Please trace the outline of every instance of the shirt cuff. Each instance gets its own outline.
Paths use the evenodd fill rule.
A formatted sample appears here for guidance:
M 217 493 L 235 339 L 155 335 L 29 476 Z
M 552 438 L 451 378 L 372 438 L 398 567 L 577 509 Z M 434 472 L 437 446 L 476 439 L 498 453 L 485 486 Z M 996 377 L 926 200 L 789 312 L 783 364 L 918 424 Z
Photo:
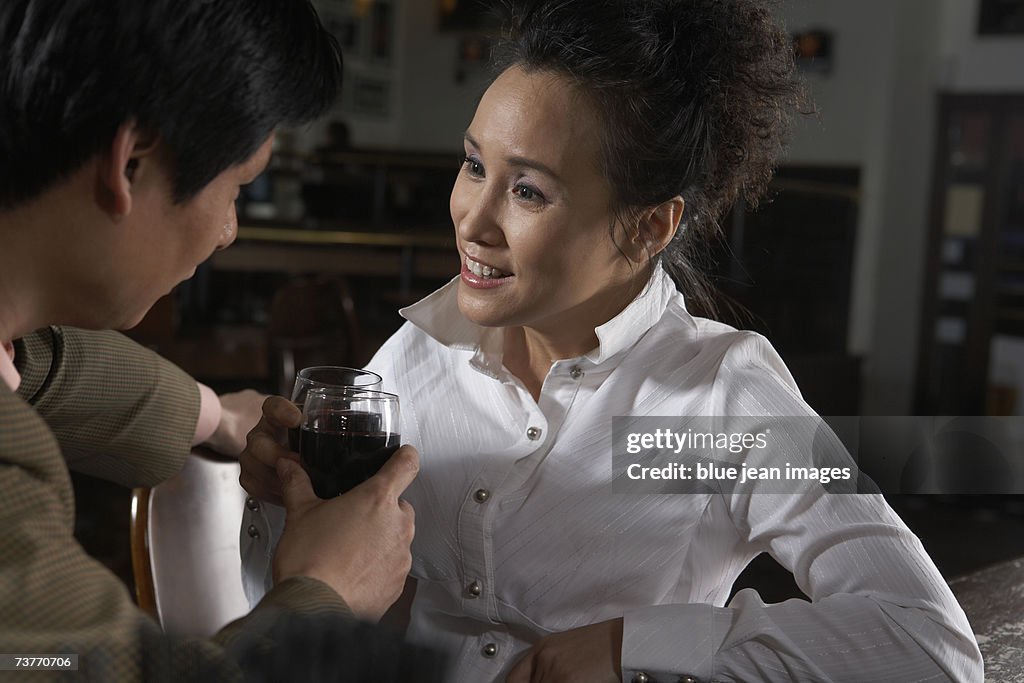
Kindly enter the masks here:
M 212 389 L 205 385 L 197 382 L 200 395 L 200 411 L 192 442 L 193 446 L 204 443 L 213 435 L 220 423 L 222 414 L 222 409 L 219 397 Z
M 684 604 L 655 606 L 629 611 L 624 614 L 621 662 L 624 681 L 645 680 L 655 683 L 665 681 L 692 680 L 706 683 L 713 680 L 715 658 L 733 625 L 733 611 L 704 604 Z

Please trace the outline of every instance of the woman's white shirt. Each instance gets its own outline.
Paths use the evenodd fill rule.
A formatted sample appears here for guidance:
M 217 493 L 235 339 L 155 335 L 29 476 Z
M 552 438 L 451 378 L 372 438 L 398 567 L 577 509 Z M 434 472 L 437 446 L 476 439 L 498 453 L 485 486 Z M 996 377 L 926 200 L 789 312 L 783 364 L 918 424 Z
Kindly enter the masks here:
M 401 313 L 409 321 L 384 345 L 368 365 L 402 401 L 402 441 L 419 447 L 422 471 L 405 496 L 417 512 L 412 575 L 419 581 L 408 635 L 453 653 L 453 681 L 503 681 L 511 667 L 541 636 L 624 616 L 622 662 L 624 681 L 643 671 L 652 681 L 821 680 L 868 681 L 981 680 L 981 658 L 966 617 L 920 543 L 879 495 L 831 495 L 817 485 L 792 495 L 758 493 L 755 486 L 727 496 L 707 494 L 632 495 L 612 492 L 612 416 L 813 416 L 779 356 L 763 337 L 690 315 L 667 274 L 657 268 L 647 289 L 619 315 L 596 330 L 600 346 L 582 357 L 554 362 L 537 401 L 501 364 L 502 331 L 482 328 L 461 317 L 456 302 L 456 280 Z M 267 505 L 245 513 L 242 528 L 243 580 L 253 605 L 269 586 L 271 553 L 284 521 L 280 510 Z M 739 592 L 725 608 L 734 579 L 759 552 L 767 552 L 793 572 L 798 586 L 812 599 L 765 605 L 751 589 Z

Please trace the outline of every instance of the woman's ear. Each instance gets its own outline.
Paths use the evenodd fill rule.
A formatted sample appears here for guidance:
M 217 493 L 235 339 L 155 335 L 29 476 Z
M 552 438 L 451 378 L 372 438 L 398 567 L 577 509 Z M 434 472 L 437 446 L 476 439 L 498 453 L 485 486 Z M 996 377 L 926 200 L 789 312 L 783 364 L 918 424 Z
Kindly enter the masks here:
M 631 257 L 638 262 L 654 258 L 664 250 L 674 237 L 678 229 L 684 208 L 684 200 L 679 195 L 643 212 L 630 235 Z
M 96 172 L 95 199 L 100 208 L 116 221 L 130 213 L 132 206 L 132 186 L 138 179 L 140 167 L 143 163 L 151 163 L 156 156 L 160 137 L 140 128 L 136 121 L 130 120 L 119 126 L 107 149 L 100 154 Z

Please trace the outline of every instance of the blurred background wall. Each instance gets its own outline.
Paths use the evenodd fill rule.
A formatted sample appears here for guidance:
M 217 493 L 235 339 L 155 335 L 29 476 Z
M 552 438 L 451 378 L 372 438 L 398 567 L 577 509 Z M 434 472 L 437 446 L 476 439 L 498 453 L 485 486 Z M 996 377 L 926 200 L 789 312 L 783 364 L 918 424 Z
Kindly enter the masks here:
M 846 310 L 846 352 L 860 359 L 857 404 L 863 414 L 905 414 L 926 408 L 915 404 L 915 388 L 934 173 L 940 93 L 1024 93 L 1024 38 L 1020 35 L 979 35 L 980 0 L 864 0 L 854 3 L 843 0 L 785 0 L 778 5 L 783 20 L 794 35 L 819 32 L 829 36 L 828 55 L 804 71 L 816 113 L 799 119 L 785 164 L 806 169 L 842 169 L 854 172 L 857 202 L 850 269 L 849 300 L 841 304 Z M 457 0 L 397 0 L 319 0 L 327 17 L 356 13 L 370 16 L 381 5 L 389 5 L 390 53 L 386 61 L 363 57 L 358 38 L 346 51 L 352 85 L 365 77 L 389 84 L 387 114 L 343 113 L 354 147 L 457 154 L 476 101 L 487 83 L 486 54 L 488 28 L 446 27 L 439 16 L 449 8 L 459 9 Z M 324 123 L 303 133 L 301 144 L 310 147 L 324 136 Z M 479 35 L 484 36 L 476 61 L 466 55 Z M 773 338 L 779 330 L 764 330 Z
M 754 213 L 741 206 L 723 221 L 724 243 L 712 246 L 719 285 L 754 314 L 747 325 L 768 335 L 790 366 L 810 404 L 824 415 L 1024 414 L 1024 46 L 1024 0 L 784 0 L 777 6 L 793 37 L 816 113 L 799 118 L 768 203 Z M 322 15 L 343 46 L 347 68 L 343 98 L 332 113 L 313 127 L 280 133 L 269 171 L 245 190 L 239 204 L 240 240 L 199 269 L 195 278 L 160 302 L 133 335 L 221 392 L 246 387 L 287 394 L 295 368 L 319 363 L 361 365 L 402 322 L 396 311 L 458 274 L 447 205 L 465 129 L 488 79 L 487 51 L 493 28 L 468 0 L 316 0 Z M 1013 496 L 889 496 L 949 578 L 1024 553 L 1024 503 Z M 90 551 L 129 580 L 122 524 L 127 525 L 125 492 L 78 477 L 78 536 Z M 759 559 L 742 585 L 758 585 L 768 600 L 796 594 L 786 574 Z

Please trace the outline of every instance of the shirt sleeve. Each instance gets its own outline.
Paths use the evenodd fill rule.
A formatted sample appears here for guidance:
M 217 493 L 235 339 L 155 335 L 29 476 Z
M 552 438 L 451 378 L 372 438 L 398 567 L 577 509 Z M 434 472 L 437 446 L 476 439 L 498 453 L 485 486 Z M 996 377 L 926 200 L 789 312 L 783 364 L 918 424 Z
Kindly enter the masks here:
M 23 378 L 17 393 L 37 410 L 56 436 L 69 468 L 127 486 L 152 486 L 180 471 L 196 433 L 201 396 L 195 381 L 176 366 L 118 333 L 55 327 L 43 329 L 16 341 L 15 362 Z
M 922 545 L 879 494 L 829 492 L 815 481 L 788 493 L 765 493 L 760 482 L 715 497 L 701 521 L 709 533 L 732 534 L 749 549 L 766 552 L 793 573 L 796 583 L 811 600 L 793 599 L 777 604 L 764 604 L 754 590 L 740 591 L 726 607 L 703 604 L 662 605 L 625 612 L 621 657 L 625 681 L 643 671 L 652 683 L 690 677 L 698 681 L 834 681 L 931 680 L 982 681 L 982 656 L 964 613 Z M 736 414 L 813 416 L 768 344 L 750 340 L 728 353 L 718 379 L 722 386 L 708 410 L 714 415 Z M 782 457 L 799 457 L 791 448 Z
M 775 559 L 788 569 L 811 601 L 796 599 L 765 605 L 754 590 L 741 590 L 725 608 L 705 604 L 667 605 L 636 610 L 625 613 L 622 661 L 627 680 L 641 670 L 655 681 L 672 680 L 686 674 L 700 681 L 834 681 L 929 680 L 981 681 L 981 657 L 965 616 L 920 543 L 879 497 L 866 494 L 822 494 L 816 500 L 803 493 L 779 507 L 774 494 L 757 494 L 776 509 L 751 529 Z

